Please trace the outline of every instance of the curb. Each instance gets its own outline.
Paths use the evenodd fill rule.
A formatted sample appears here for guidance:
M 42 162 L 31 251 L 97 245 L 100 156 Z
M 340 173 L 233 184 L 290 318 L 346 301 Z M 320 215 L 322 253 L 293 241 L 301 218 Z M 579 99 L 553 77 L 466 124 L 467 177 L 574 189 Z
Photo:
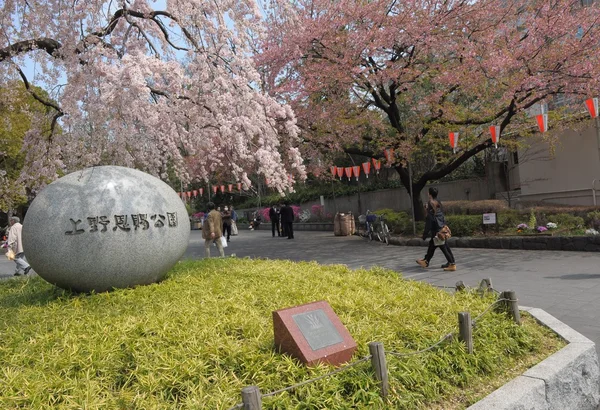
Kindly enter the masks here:
M 547 236 L 533 237 L 521 237 L 517 236 L 509 237 L 486 237 L 482 238 L 460 237 L 453 237 L 448 240 L 448 245 L 453 248 L 477 248 L 500 249 L 525 250 L 556 250 L 567 251 L 596 252 L 600 252 L 600 235 L 594 236 L 564 237 L 551 237 Z M 427 246 L 429 241 L 425 241 L 419 238 L 413 238 L 391 237 L 390 244 L 402 246 Z
M 520 310 L 528 312 L 541 324 L 553 330 L 569 344 L 546 359 L 468 408 L 468 410 L 500 410 L 527 409 L 596 410 L 600 402 L 600 368 L 594 342 L 574 330 L 565 324 L 541 309 L 520 306 Z

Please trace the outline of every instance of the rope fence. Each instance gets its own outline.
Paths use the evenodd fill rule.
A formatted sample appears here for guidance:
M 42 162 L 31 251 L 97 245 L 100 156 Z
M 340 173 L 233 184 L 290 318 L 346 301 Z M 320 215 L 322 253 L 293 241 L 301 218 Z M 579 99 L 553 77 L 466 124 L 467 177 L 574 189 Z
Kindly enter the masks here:
M 456 332 L 449 332 L 435 343 L 428 347 L 417 351 L 403 353 L 391 351 L 385 352 L 382 342 L 369 342 L 369 348 L 370 354 L 344 366 L 338 368 L 326 374 L 265 394 L 261 394 L 258 386 L 247 386 L 242 389 L 242 403 L 237 404 L 228 410 L 242 409 L 247 410 L 262 410 L 262 398 L 271 397 L 335 375 L 370 360 L 380 387 L 380 396 L 387 397 L 389 388 L 387 366 L 385 357 L 386 353 L 392 356 L 401 358 L 425 353 L 433 350 L 445 342 L 456 338 Z M 514 291 L 509 290 L 500 292 L 492 288 L 490 279 L 483 279 L 478 290 L 482 295 L 486 292 L 492 292 L 499 295 L 498 299 L 491 304 L 472 320 L 469 312 L 458 312 L 458 340 L 464 343 L 469 354 L 473 354 L 473 341 L 472 330 L 483 316 L 494 309 L 499 307 L 508 312 L 517 325 L 521 325 L 520 313 L 518 307 L 518 300 Z M 454 289 L 458 290 L 460 282 L 462 291 L 466 288 L 461 280 Z

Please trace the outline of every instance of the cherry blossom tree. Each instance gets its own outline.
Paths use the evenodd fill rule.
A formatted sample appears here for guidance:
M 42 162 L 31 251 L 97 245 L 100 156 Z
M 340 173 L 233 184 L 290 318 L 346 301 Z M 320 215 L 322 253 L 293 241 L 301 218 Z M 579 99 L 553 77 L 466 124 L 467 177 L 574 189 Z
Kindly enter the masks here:
M 600 11 L 597 3 L 584 8 L 580 0 L 527 1 L 391 0 L 352 1 L 348 0 L 274 0 L 265 5 L 269 31 L 258 58 L 263 71 L 263 79 L 273 94 L 288 101 L 295 110 L 307 146 L 314 150 L 306 158 L 321 158 L 321 166 L 328 166 L 327 153 L 343 152 L 381 158 L 384 149 L 393 148 L 397 154 L 388 164 L 398 172 L 403 185 L 409 189 L 409 161 L 418 171 L 412 175 L 415 210 L 421 211 L 420 193 L 428 182 L 443 177 L 480 152 L 492 147 L 489 125 L 501 126 L 503 144 L 514 148 L 526 125 L 536 124 L 531 114 L 539 114 L 540 104 L 551 102 L 555 95 L 571 96 L 583 108 L 583 99 L 598 95 L 600 88 Z M 456 152 L 449 146 L 449 132 L 459 132 L 459 141 Z
M 281 104 L 260 89 L 260 76 L 251 55 L 263 35 L 262 16 L 254 0 L 114 0 L 4 0 L 0 5 L 0 85 L 18 78 L 34 98 L 50 108 L 49 117 L 36 120 L 24 139 L 25 162 L 19 183 L 33 190 L 66 172 L 92 165 L 115 164 L 138 168 L 164 178 L 174 172 L 185 182 L 221 175 L 229 182 L 241 181 L 248 188 L 250 174 L 259 174 L 280 191 L 291 188 L 290 174 L 297 180 L 306 177 L 298 147 L 298 127 L 290 106 Z M 42 87 L 50 93 L 46 98 L 35 91 L 34 84 Z M 35 74 L 26 75 L 33 67 Z

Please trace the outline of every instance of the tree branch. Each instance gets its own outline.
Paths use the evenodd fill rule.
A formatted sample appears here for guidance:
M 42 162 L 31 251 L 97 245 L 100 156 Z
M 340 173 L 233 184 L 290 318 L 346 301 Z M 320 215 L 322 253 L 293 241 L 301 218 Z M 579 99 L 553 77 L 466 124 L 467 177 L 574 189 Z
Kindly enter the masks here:
M 64 113 L 58 105 L 51 101 L 45 99 L 39 96 L 31 87 L 25 75 L 21 69 L 17 67 L 18 72 L 22 79 L 25 87 L 30 94 L 39 102 L 46 106 L 53 108 L 56 112 L 53 117 L 50 130 L 50 140 L 55 133 L 54 132 L 58 119 L 64 115 Z
M 37 39 L 25 40 L 10 45 L 0 50 L 0 62 L 1 62 L 13 56 L 35 50 L 40 49 L 44 50 L 53 57 L 60 57 L 60 50 L 62 46 L 58 41 L 48 38 L 41 38 Z

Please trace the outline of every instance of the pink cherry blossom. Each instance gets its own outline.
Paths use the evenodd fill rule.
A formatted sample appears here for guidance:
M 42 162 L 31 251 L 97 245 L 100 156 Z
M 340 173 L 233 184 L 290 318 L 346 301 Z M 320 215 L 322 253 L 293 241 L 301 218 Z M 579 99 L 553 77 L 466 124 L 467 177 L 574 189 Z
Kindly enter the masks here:
M 0 85 L 16 78 L 47 89 L 53 100 L 45 101 L 53 128 L 37 126 L 29 131 L 22 146 L 27 155 L 20 179 L 20 185 L 34 191 L 66 172 L 93 165 L 116 164 L 137 168 L 166 179 L 171 170 L 185 182 L 212 178 L 217 174 L 224 180 L 242 182 L 247 189 L 251 183 L 249 176 L 259 174 L 271 180 L 271 185 L 282 192 L 293 188 L 287 175 L 292 174 L 297 181 L 307 176 L 299 150 L 299 131 L 292 108 L 263 92 L 261 73 L 257 70 L 252 54 L 264 35 L 263 19 L 254 0 L 172 0 L 158 2 L 147 0 L 118 1 L 80 0 L 69 2 L 62 0 L 7 0 L 0 3 Z M 35 69 L 35 75 L 25 75 L 26 66 Z

